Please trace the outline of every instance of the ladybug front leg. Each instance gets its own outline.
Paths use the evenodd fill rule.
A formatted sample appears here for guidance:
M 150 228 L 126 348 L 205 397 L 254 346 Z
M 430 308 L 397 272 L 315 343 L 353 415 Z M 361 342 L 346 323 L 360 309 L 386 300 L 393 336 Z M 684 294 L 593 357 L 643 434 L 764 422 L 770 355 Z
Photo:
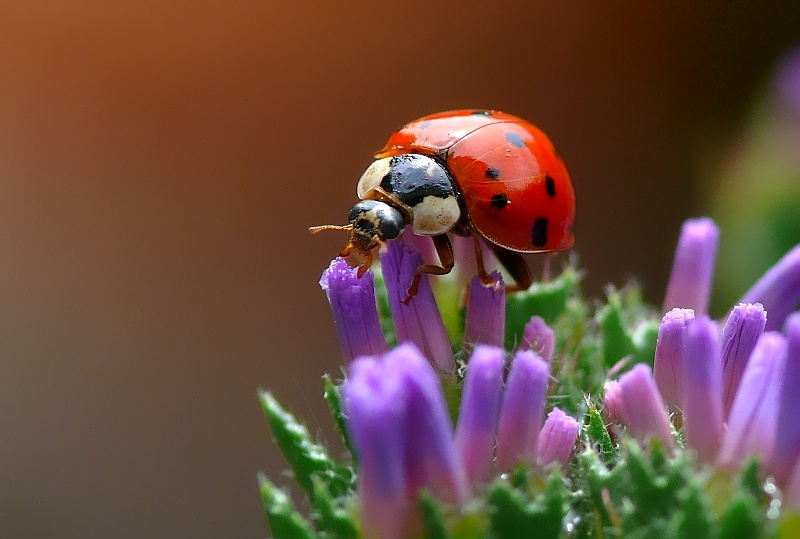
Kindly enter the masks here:
M 451 242 L 447 234 L 441 234 L 432 236 L 433 243 L 440 261 L 441 266 L 433 264 L 424 264 L 417 267 L 415 275 L 407 292 L 407 296 L 401 303 L 408 305 L 411 300 L 417 293 L 422 273 L 437 275 L 444 275 L 450 272 L 454 266 L 454 255 Z

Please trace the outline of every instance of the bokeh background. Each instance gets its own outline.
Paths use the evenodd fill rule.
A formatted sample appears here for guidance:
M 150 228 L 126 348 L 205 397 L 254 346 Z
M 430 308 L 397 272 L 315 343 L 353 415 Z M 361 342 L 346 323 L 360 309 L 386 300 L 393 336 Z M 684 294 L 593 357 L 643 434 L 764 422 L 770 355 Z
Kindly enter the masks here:
M 323 439 L 331 432 L 321 395 L 321 373 L 339 373 L 341 359 L 325 297 L 316 284 L 321 272 L 343 243 L 339 234 L 309 236 L 308 225 L 343 222 L 354 199 L 355 181 L 391 131 L 406 121 L 431 112 L 463 107 L 497 108 L 528 118 L 549 133 L 570 167 L 578 197 L 577 249 L 587 270 L 586 292 L 600 295 L 603 284 L 638 276 L 650 301 L 660 303 L 681 220 L 709 212 L 742 155 L 748 155 L 754 111 L 764 110 L 777 60 L 800 40 L 800 8 L 790 3 L 753 3 L 725 9 L 719 4 L 595 3 L 572 8 L 560 2 L 326 2 L 88 1 L 69 2 L 3 2 L 0 11 L 0 537 L 263 537 L 269 534 L 260 511 L 255 472 L 265 470 L 279 484 L 285 465 L 269 438 L 256 397 L 257 387 L 269 388 Z M 738 243 L 722 229 L 722 245 Z

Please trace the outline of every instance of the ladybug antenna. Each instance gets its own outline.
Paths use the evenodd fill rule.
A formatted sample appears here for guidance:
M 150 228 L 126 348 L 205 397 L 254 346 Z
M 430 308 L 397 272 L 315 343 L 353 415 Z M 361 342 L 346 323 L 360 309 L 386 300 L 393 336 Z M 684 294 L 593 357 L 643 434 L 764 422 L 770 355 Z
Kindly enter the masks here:
M 324 230 L 340 230 L 344 231 L 349 232 L 353 230 L 353 224 L 346 225 L 322 225 L 309 227 L 309 232 L 312 234 L 316 234 Z

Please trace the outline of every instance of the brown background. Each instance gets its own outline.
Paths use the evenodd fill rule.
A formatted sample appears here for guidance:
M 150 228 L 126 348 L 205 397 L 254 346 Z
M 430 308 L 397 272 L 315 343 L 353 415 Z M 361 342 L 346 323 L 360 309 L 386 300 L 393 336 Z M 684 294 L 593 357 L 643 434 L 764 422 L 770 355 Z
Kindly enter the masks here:
M 340 358 L 326 300 L 315 283 L 343 239 L 335 234 L 309 237 L 308 225 L 342 221 L 354 200 L 355 181 L 393 128 L 422 114 L 459 107 L 499 108 L 533 120 L 550 134 L 570 166 L 578 196 L 578 249 L 588 270 L 587 291 L 599 294 L 602 283 L 640 275 L 649 300 L 660 302 L 680 221 L 707 208 L 698 181 L 713 167 L 781 51 L 800 40 L 798 11 L 761 4 L 734 10 L 600 3 L 572 11 L 555 2 L 203 2 L 2 2 L 0 24 L 0 533 L 4 537 L 262 537 L 268 533 L 260 512 L 255 473 L 266 469 L 279 484 L 284 463 L 269 439 L 256 399 L 256 387 L 269 387 L 316 432 L 330 432 L 319 390 L 321 373 L 339 371 Z

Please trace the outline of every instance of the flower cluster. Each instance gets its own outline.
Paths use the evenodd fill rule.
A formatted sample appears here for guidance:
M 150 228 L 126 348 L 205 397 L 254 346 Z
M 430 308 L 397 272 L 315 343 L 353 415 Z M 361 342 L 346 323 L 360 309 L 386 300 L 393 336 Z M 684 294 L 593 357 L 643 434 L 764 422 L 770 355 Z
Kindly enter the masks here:
M 682 229 L 664 308 L 671 308 L 662 318 L 654 361 L 654 375 L 646 364 L 639 364 L 605 387 L 605 404 L 613 421 L 628 427 L 632 436 L 642 442 L 653 436 L 672 449 L 674 444 L 668 413 L 676 426 L 681 426 L 685 445 L 693 450 L 701 462 L 715 463 L 724 468 L 737 469 L 749 458 L 755 456 L 761 460 L 763 475 L 772 475 L 776 483 L 791 492 L 800 491 L 800 422 L 797 418 L 800 399 L 800 313 L 788 316 L 800 301 L 800 245 L 792 250 L 758 281 L 720 325 L 706 315 L 719 233 L 714 223 L 707 219 L 689 220 Z M 783 327 L 783 333 L 774 329 Z
M 507 365 L 503 344 L 505 336 L 505 293 L 500 274 L 495 274 L 498 284 L 486 288 L 476 276 L 471 282 L 465 310 L 464 348 L 470 355 L 463 371 L 462 393 L 455 430 L 449 416 L 440 378 L 448 382 L 456 376 L 456 360 L 427 276 L 423 277 L 417 294 L 407 306 L 401 301 L 423 257 L 415 246 L 400 239 L 388 244 L 381 258 L 387 294 L 399 346 L 387 353 L 375 352 L 375 337 L 362 334 L 363 328 L 379 328 L 372 278 L 358 279 L 342 258 L 335 259 L 323 275 L 322 283 L 336 312 L 343 303 L 371 306 L 354 316 L 336 318 L 348 370 L 341 393 L 355 452 L 359 459 L 359 491 L 361 519 L 365 536 L 388 537 L 408 534 L 415 526 L 415 502 L 423 488 L 442 500 L 464 504 L 472 491 L 500 472 L 511 472 L 521 463 L 546 466 L 557 462 L 566 467 L 580 431 L 577 420 L 554 407 L 543 423 L 551 361 L 555 347 L 555 334 L 539 316 L 533 316 L 525 328 L 523 341 Z
M 433 256 L 416 236 L 389 241 L 380 254 L 381 275 L 367 271 L 361 278 L 341 259 L 334 259 L 319 281 L 331 304 L 347 373 L 339 388 L 330 383 L 325 392 L 356 465 L 355 479 L 310 439 L 268 395 L 262 398 L 274 435 L 311 500 L 316 530 L 337 530 L 337 536 L 402 537 L 430 534 L 446 537 L 459 530 L 468 535 L 601 537 L 608 529 L 618 536 L 635 531 L 651 536 L 716 536 L 726 529 L 740 529 L 745 536 L 759 536 L 776 517 L 775 508 L 753 482 L 778 486 L 782 495 L 784 515 L 800 510 L 800 313 L 791 314 L 800 302 L 800 245 L 789 252 L 750 289 L 724 319 L 714 320 L 707 313 L 720 232 L 710 219 L 688 220 L 682 228 L 660 322 L 633 292 L 613 292 L 593 316 L 587 303 L 563 287 L 537 284 L 538 290 L 506 298 L 501 273 L 492 287 L 456 272 L 435 295 L 425 274 L 415 297 L 407 304 L 402 301 L 418 266 Z M 274 535 L 314 536 L 314 532 L 270 482 L 262 478 L 262 493 Z M 723 491 L 739 493 L 714 502 L 710 476 L 738 477 Z M 436 303 L 444 297 L 461 303 L 461 308 Z

